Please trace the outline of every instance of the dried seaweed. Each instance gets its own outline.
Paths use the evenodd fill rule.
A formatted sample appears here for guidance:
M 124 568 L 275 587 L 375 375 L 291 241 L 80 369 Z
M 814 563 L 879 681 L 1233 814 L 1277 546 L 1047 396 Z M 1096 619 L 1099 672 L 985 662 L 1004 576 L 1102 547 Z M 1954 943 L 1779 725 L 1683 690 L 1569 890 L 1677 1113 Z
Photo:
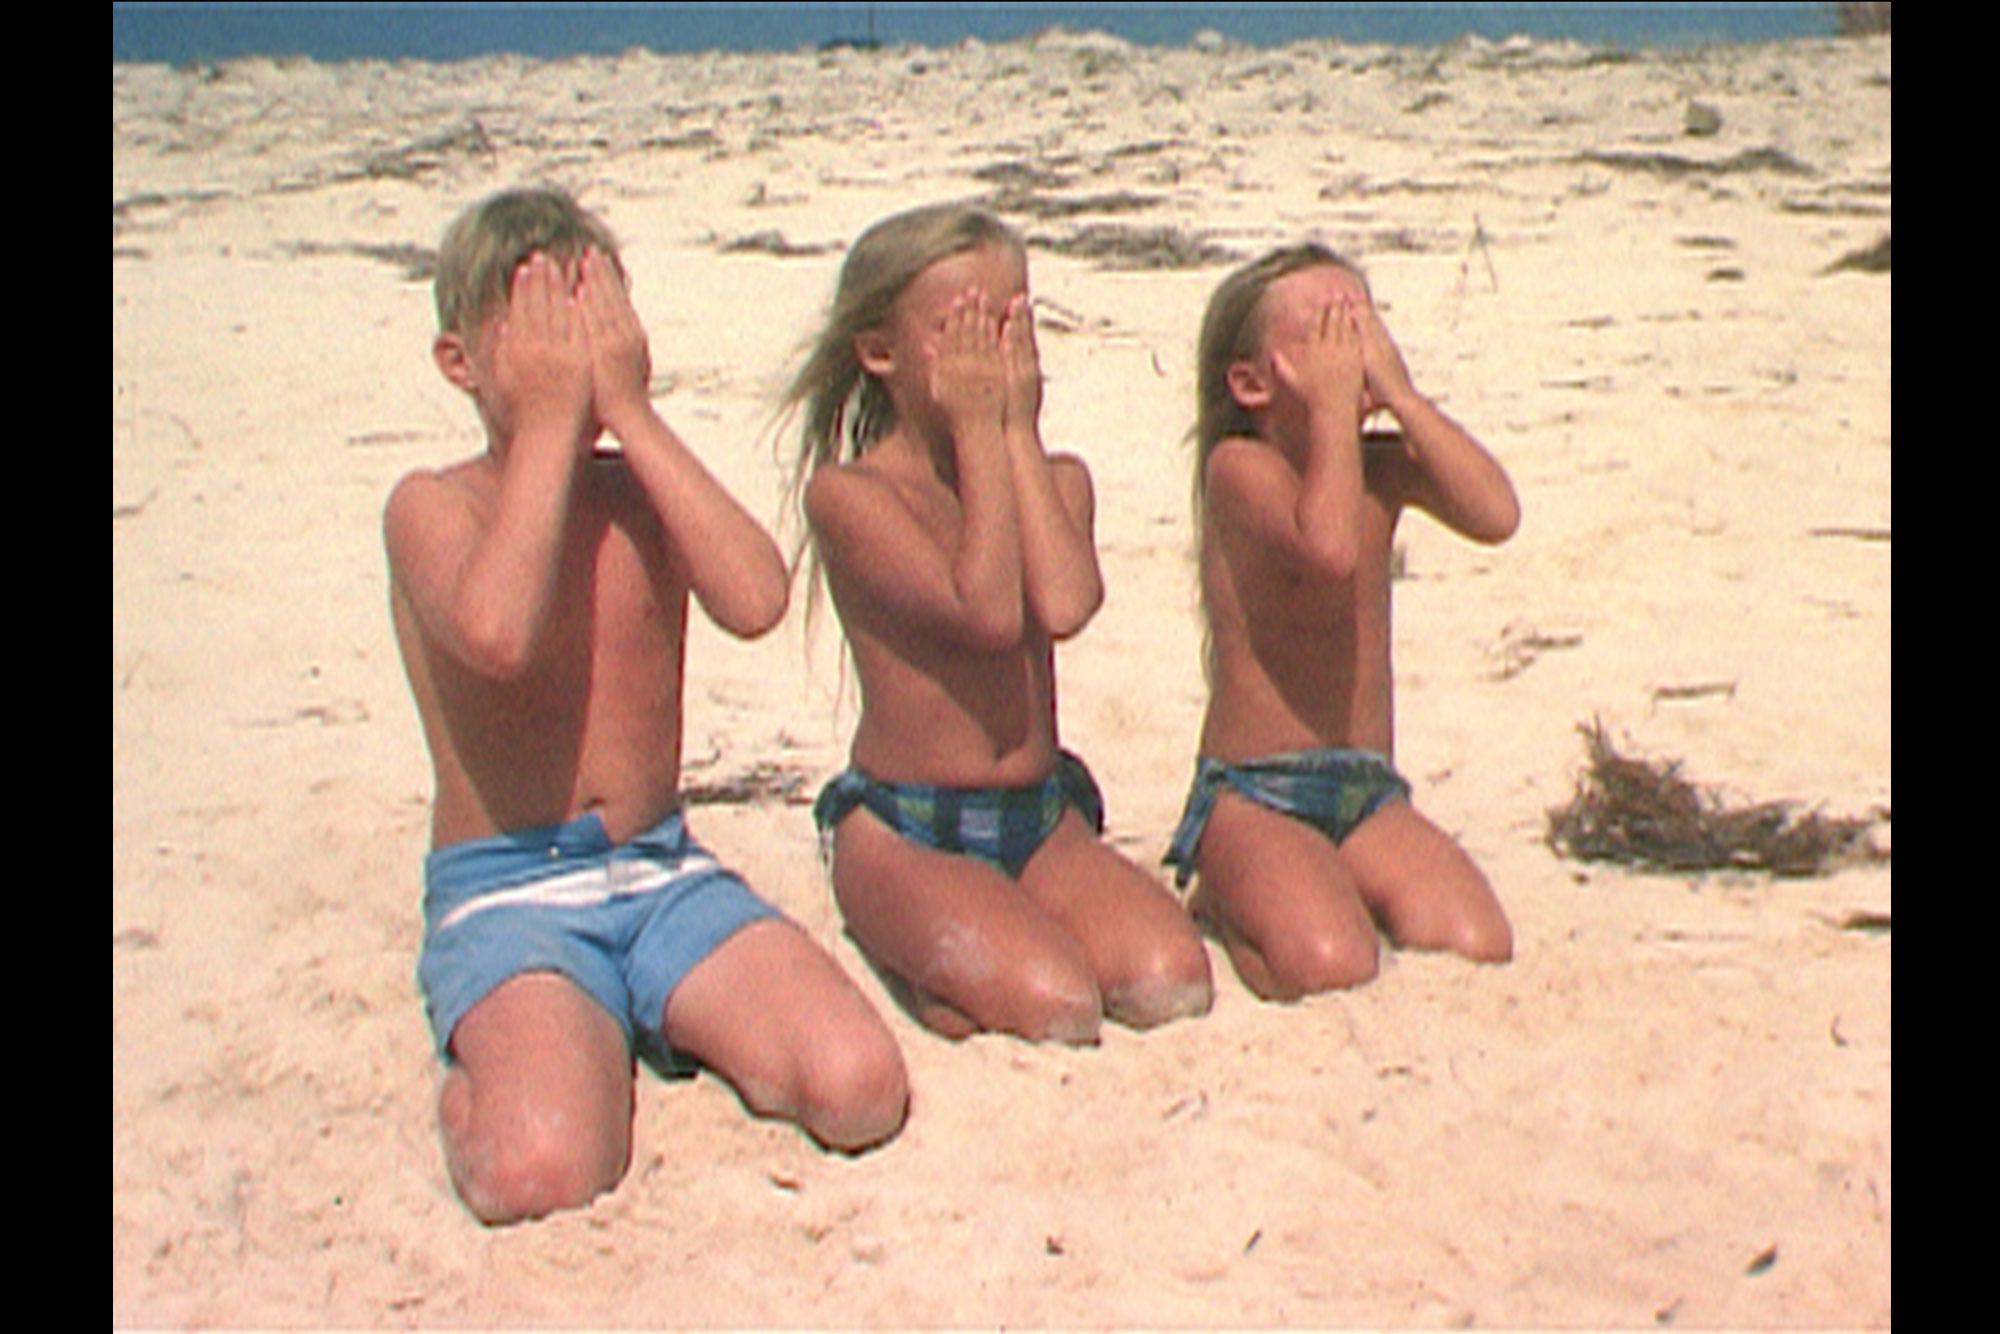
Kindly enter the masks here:
M 1133 270 L 1198 268 L 1226 264 L 1239 258 L 1237 252 L 1172 227 L 1137 228 L 1116 224 L 1089 224 L 1065 237 L 1034 236 L 1028 239 L 1031 245 L 1062 255 L 1097 261 L 1102 267 Z
M 1865 273 L 1891 273 L 1891 234 L 1885 233 L 1879 240 L 1866 247 L 1849 252 L 1819 272 L 1822 276 L 1843 271 L 1855 271 Z
M 718 247 L 720 253 L 760 253 L 782 258 L 809 257 L 837 251 L 841 247 L 835 243 L 792 242 L 778 230 L 767 229 L 721 242 Z
M 808 789 L 811 775 L 800 769 L 768 761 L 758 761 L 741 773 L 712 782 L 689 784 L 683 787 L 681 798 L 685 805 L 762 805 L 774 803 L 800 806 L 814 800 Z
M 1809 176 L 1816 174 L 1812 168 L 1783 150 L 1771 147 L 1757 147 L 1743 150 L 1727 158 L 1704 160 L 1673 153 L 1653 151 L 1587 150 L 1580 155 L 1581 160 L 1614 169 L 1640 171 L 1671 178 L 1718 175 L 1768 171 L 1784 175 Z
M 1039 220 L 1064 219 L 1090 213 L 1113 214 L 1142 211 L 1162 203 L 1162 197 L 1125 191 L 1070 197 L 1049 195 L 1038 190 L 1007 186 L 984 200 L 984 207 L 995 213 L 1030 216 Z
M 1784 877 L 1823 874 L 1846 862 L 1884 857 L 1869 847 L 1865 836 L 1875 820 L 1827 817 L 1817 810 L 1801 812 L 1796 803 L 1780 801 L 1732 807 L 1719 796 L 1700 790 L 1681 776 L 1680 761 L 1650 762 L 1619 755 L 1600 720 L 1581 727 L 1590 762 L 1569 805 L 1548 811 L 1548 841 L 1559 853 L 1580 860 L 1613 862 L 1647 869 L 1672 871 L 1757 870 Z
M 345 256 L 369 259 L 399 268 L 405 281 L 428 282 L 436 273 L 437 251 L 432 248 L 409 243 L 379 244 L 352 242 L 330 244 L 312 241 L 281 243 L 280 249 L 289 255 L 298 257 Z

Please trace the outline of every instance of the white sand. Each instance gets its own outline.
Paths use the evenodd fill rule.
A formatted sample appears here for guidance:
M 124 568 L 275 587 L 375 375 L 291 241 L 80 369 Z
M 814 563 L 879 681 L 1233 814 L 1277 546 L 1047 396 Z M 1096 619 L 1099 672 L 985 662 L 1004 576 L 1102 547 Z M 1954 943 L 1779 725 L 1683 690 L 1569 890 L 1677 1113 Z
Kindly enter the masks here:
M 1891 910 L 1885 865 L 1805 881 L 1649 875 L 1566 863 L 1544 845 L 1545 810 L 1570 796 L 1586 720 L 1728 792 L 1858 813 L 1890 804 L 1890 310 L 1887 274 L 1821 271 L 1890 231 L 1890 42 L 1817 42 L 1606 61 L 1561 44 L 1158 52 L 1060 34 L 1030 44 L 867 53 L 390 65 L 113 66 L 113 1323 L 121 1325 L 1886 1326 L 1890 1319 L 1890 936 L 1840 929 L 1843 913 Z M 1366 989 L 1283 1008 L 1257 1004 L 1213 951 L 1220 996 L 1209 1019 L 1080 1051 L 931 1039 L 891 1006 L 837 927 L 801 805 L 702 806 L 696 830 L 837 952 L 889 1015 L 912 1068 L 916 1110 L 900 1140 L 856 1161 L 822 1155 L 788 1127 L 750 1121 L 718 1081 L 641 1082 L 632 1173 L 590 1210 L 499 1233 L 472 1224 L 447 1187 L 434 1134 L 435 1063 L 413 979 L 429 773 L 386 616 L 378 513 L 395 477 L 481 447 L 472 412 L 429 366 L 430 291 L 390 263 L 489 190 L 542 179 L 570 187 L 623 237 L 667 415 L 751 506 L 776 522 L 784 483 L 766 430 L 776 385 L 829 297 L 840 244 L 891 210 L 1000 188 L 974 173 L 1005 162 L 1061 174 L 1044 198 L 1146 195 L 1142 210 L 1014 219 L 1032 238 L 1068 238 L 1090 223 L 1177 228 L 1245 255 L 1311 233 L 1363 259 L 1418 381 L 1504 459 L 1526 509 L 1512 544 L 1477 550 L 1412 517 L 1399 599 L 1400 759 L 1424 806 L 1485 865 L 1515 920 L 1519 958 L 1503 970 L 1401 955 Z M 1050 442 L 1085 454 L 1097 475 L 1107 607 L 1062 657 L 1064 734 L 1097 768 L 1121 845 L 1156 862 L 1179 810 L 1201 707 L 1184 450 L 1196 323 L 1223 267 L 1123 273 L 1037 247 Z M 783 632 L 749 647 L 700 630 L 689 675 L 689 782 L 723 781 L 770 762 L 817 784 L 845 753 L 831 617 L 809 651 L 795 614 Z M 762 231 L 821 253 L 719 252 Z M 1719 134 L 1686 134 L 1692 101 L 1720 112 Z

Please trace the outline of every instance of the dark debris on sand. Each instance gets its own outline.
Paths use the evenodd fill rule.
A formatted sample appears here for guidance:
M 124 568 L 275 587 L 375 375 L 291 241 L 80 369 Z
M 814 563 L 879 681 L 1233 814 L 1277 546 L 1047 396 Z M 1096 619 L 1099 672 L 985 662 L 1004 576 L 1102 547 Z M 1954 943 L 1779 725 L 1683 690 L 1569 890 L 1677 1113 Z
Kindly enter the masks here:
M 1219 266 L 1241 258 L 1235 251 L 1172 227 L 1137 228 L 1118 224 L 1089 224 L 1064 237 L 1030 236 L 1027 244 L 1066 256 L 1093 261 L 1103 268 L 1133 270 L 1184 269 Z
M 1868 842 L 1867 833 L 1881 818 L 1834 818 L 1781 801 L 1731 807 L 1715 794 L 1701 791 L 1682 777 L 1680 761 L 1648 762 L 1619 754 L 1600 720 L 1581 727 L 1590 761 L 1570 804 L 1548 811 L 1548 842 L 1559 853 L 1579 860 L 1613 862 L 1645 869 L 1675 871 L 1753 870 L 1783 876 L 1817 875 L 1856 861 L 1887 860 Z
M 1821 271 L 1822 275 L 1845 271 L 1854 271 L 1866 273 L 1891 273 L 1891 235 L 1886 233 L 1880 239 L 1870 245 L 1847 253 Z
M 809 804 L 813 799 L 809 788 L 810 774 L 794 767 L 768 761 L 756 761 L 744 772 L 712 782 L 694 783 L 684 786 L 680 796 L 685 805 L 763 805 L 775 803 L 790 805 Z

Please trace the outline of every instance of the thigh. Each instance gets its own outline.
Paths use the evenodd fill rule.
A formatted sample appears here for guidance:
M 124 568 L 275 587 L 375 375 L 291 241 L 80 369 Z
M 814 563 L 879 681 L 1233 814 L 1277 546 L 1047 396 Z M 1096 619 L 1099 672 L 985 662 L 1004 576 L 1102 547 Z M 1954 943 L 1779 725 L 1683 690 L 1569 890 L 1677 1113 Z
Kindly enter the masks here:
M 1100 1003 L 1087 958 L 1077 941 L 1003 873 L 975 858 L 939 852 L 908 841 L 863 808 L 843 819 L 834 836 L 833 885 L 848 931 L 875 965 L 918 992 L 920 1019 L 924 1002 L 940 1001 L 976 1028 L 1080 1041 L 1094 1037 Z
M 1353 876 L 1363 898 L 1396 944 L 1407 948 L 1449 950 L 1482 961 L 1504 961 L 1512 956 L 1511 928 L 1489 881 L 1456 842 L 1405 799 L 1386 804 L 1354 829 L 1340 846 L 1340 857 Z
M 1374 976 L 1380 958 L 1375 925 L 1354 880 L 1330 838 L 1305 822 L 1262 806 L 1230 790 L 1219 794 L 1197 851 L 1197 908 L 1216 928 L 1248 986 L 1267 998 L 1284 998 L 1355 985 Z
M 1080 944 L 1110 1013 L 1122 1021 L 1143 1027 L 1168 1019 L 1206 1013 L 1212 994 L 1206 949 L 1189 915 L 1160 882 L 1103 842 L 1073 809 L 1069 811 L 1024 868 L 1020 882 L 1022 890 Z

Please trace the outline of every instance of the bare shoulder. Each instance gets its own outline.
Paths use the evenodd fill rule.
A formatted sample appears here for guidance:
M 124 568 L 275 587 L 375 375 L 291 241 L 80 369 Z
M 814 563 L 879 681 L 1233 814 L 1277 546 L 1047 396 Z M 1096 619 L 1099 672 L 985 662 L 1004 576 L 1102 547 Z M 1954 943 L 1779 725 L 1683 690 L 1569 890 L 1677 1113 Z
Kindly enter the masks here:
M 1205 503 L 1211 512 L 1226 514 L 1264 498 L 1284 499 L 1295 496 L 1301 481 L 1297 472 L 1278 450 L 1253 437 L 1231 436 L 1219 441 L 1211 450 L 1203 466 Z
M 474 522 L 486 489 L 484 471 L 477 460 L 470 460 L 441 469 L 418 469 L 404 475 L 392 489 L 384 511 L 384 530 L 393 563 L 411 544 L 439 531 Z
M 837 524 L 851 509 L 883 498 L 884 481 L 856 463 L 822 464 L 806 480 L 802 499 L 807 518 L 816 530 L 827 524 Z
M 807 520 L 815 532 L 838 541 L 841 537 L 864 536 L 886 522 L 917 518 L 918 508 L 913 485 L 868 457 L 817 469 L 806 484 L 803 500 Z

